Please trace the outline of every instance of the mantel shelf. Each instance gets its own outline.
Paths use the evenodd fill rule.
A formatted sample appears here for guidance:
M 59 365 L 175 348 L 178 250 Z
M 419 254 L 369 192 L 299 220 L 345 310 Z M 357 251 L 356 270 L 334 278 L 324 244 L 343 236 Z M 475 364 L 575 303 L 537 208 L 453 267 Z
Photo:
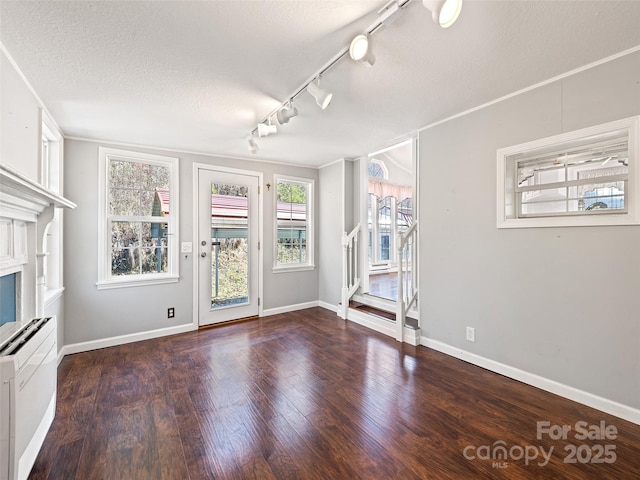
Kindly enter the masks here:
M 72 209 L 76 207 L 75 203 L 57 194 L 46 189 L 5 164 L 0 162 L 0 216 L 5 216 L 11 218 L 19 218 L 28 221 L 34 221 L 41 212 L 49 206 Z

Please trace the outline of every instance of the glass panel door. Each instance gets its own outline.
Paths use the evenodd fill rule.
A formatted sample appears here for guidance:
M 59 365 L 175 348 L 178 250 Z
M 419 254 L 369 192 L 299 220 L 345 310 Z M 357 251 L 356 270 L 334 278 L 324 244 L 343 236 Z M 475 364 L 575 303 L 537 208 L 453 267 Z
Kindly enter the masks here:
M 211 309 L 249 303 L 249 272 L 248 268 L 249 260 L 248 237 L 248 202 L 250 193 L 248 187 L 243 185 L 211 183 Z
M 259 177 L 252 175 L 205 169 L 200 169 L 198 175 L 198 287 L 198 320 L 200 326 L 259 315 L 258 297 L 259 283 L 258 218 L 258 191 Z

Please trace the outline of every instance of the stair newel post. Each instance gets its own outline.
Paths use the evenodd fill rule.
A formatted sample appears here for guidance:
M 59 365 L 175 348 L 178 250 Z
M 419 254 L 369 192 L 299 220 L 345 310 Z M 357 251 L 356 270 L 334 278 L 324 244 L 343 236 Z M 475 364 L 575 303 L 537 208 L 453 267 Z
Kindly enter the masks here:
M 417 292 L 418 278 L 418 251 L 417 247 L 418 235 L 418 227 L 416 227 L 412 236 L 411 251 L 411 296 L 413 297 L 414 293 Z
M 348 294 L 349 290 L 348 281 L 348 237 L 346 231 L 342 237 L 343 254 L 342 265 L 342 286 L 341 305 L 340 314 L 341 318 L 346 319 L 347 315 L 348 303 Z
M 359 256 L 358 239 L 358 235 L 356 234 L 353 239 L 354 245 L 353 263 L 354 273 L 353 279 L 354 277 L 354 284 L 359 284 L 360 279 L 359 276 L 358 260 Z
M 398 271 L 397 291 L 396 322 L 396 340 L 402 342 L 403 342 L 403 331 L 405 320 L 405 308 L 403 286 L 403 260 L 402 256 L 403 248 L 403 238 L 400 232 L 397 237 Z

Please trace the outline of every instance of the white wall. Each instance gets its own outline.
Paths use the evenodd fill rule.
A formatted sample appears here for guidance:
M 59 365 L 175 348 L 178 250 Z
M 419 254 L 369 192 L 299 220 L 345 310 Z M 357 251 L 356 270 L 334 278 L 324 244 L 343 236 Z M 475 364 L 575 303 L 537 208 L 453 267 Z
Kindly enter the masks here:
M 358 172 L 356 168 L 356 161 L 344 161 L 344 200 L 345 204 L 343 208 L 344 210 L 344 230 L 348 233 L 353 230 L 353 229 L 359 220 L 355 206 L 355 203 L 359 193 L 359 179 L 357 176 Z
M 344 231 L 343 219 L 345 208 L 343 204 L 344 161 L 339 161 L 326 166 L 319 170 L 319 213 L 318 217 L 319 261 L 320 268 L 319 275 L 319 288 L 318 295 L 320 301 L 336 307 L 341 302 L 342 272 L 341 268 L 342 262 L 342 251 L 341 238 Z
M 343 253 L 342 240 L 343 233 L 349 233 L 355 226 L 355 215 L 354 201 L 358 191 L 358 178 L 354 177 L 354 161 L 344 159 L 319 168 L 319 200 L 320 204 L 318 229 L 319 251 L 319 288 L 318 293 L 319 301 L 337 308 L 341 300 L 342 278 L 342 257 Z
M 100 290 L 96 290 L 98 259 L 97 255 L 98 195 L 98 149 L 101 144 L 96 142 L 68 139 L 65 142 L 65 186 L 67 195 L 79 205 L 65 217 L 65 274 L 67 281 L 65 300 L 66 323 L 65 328 L 65 344 L 69 345 L 83 342 L 98 341 L 118 336 L 135 334 L 192 323 L 193 255 L 180 254 L 180 282 L 172 284 Z M 311 271 L 273 274 L 272 270 L 274 173 L 318 180 L 318 170 L 277 164 L 156 150 L 148 148 L 108 145 L 122 149 L 178 157 L 180 164 L 180 242 L 195 242 L 193 236 L 193 162 L 262 172 L 264 182 L 273 186 L 269 191 L 263 185 L 264 211 L 263 251 L 264 255 L 264 288 L 263 305 L 265 310 L 318 301 L 318 268 Z M 168 307 L 175 307 L 175 318 L 167 319 Z M 314 258 L 318 258 L 317 240 Z
M 420 133 L 420 250 L 421 308 L 423 336 L 635 408 L 640 408 L 640 226 L 518 229 L 501 231 L 496 228 L 496 149 L 638 114 L 640 114 L 640 53 L 634 53 L 426 130 Z M 465 326 L 476 327 L 476 343 L 465 342 Z
M 4 51 L 0 50 L 0 161 L 8 165 L 34 181 L 38 183 L 38 167 L 41 132 L 40 104 L 11 62 Z

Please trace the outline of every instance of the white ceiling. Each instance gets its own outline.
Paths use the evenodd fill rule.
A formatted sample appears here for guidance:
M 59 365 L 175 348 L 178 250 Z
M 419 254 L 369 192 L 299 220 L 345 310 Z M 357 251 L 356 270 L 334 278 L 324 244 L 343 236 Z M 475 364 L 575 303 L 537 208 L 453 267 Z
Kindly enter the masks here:
M 320 86 L 334 92 L 332 104 L 323 112 L 305 92 L 295 101 L 300 115 L 279 128 L 278 134 L 257 140 L 260 148 L 256 156 L 248 152 L 246 138 L 255 125 L 305 83 L 355 36 L 373 23 L 385 1 L 340 0 L 186 1 L 157 2 L 99 1 L 0 1 L 0 39 L 67 136 L 90 138 L 183 150 L 319 166 L 343 157 L 355 157 L 377 150 L 421 127 L 595 61 L 640 45 L 640 1 L 502 1 L 466 0 L 459 20 L 449 30 L 436 27 L 420 0 L 412 0 L 397 22 L 376 32 L 372 39 L 377 62 L 371 69 L 342 58 L 324 77 Z

